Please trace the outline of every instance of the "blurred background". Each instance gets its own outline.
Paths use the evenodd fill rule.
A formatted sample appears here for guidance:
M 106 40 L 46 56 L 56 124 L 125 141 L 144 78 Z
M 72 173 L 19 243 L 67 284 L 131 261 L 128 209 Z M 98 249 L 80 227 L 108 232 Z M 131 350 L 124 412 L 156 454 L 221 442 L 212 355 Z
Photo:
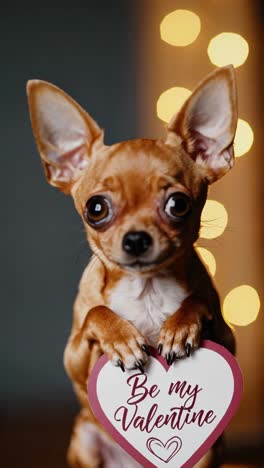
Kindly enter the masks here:
M 244 375 L 245 387 L 243 401 L 227 432 L 227 452 L 226 463 L 249 466 L 264 466 L 264 368 L 262 362 L 264 331 L 263 304 L 263 232 L 264 164 L 262 156 L 263 54 L 262 50 L 264 6 L 260 0 L 133 0 L 100 0 L 55 6 L 2 6 L 0 18 L 1 96 L 2 233 L 1 248 L 1 308 L 0 433 L 1 467 L 65 468 L 65 455 L 73 420 L 78 408 L 70 383 L 63 369 L 62 356 L 71 325 L 72 307 L 81 274 L 90 257 L 80 220 L 75 212 L 71 200 L 46 183 L 30 127 L 24 84 L 28 79 L 38 78 L 54 82 L 75 98 L 105 129 L 107 144 L 132 138 L 164 136 L 164 125 L 184 101 L 196 83 L 216 66 L 233 63 L 236 68 L 239 102 L 239 124 L 235 142 L 236 168 L 212 188 L 203 214 L 201 236 L 197 247 L 215 278 L 222 299 L 224 316 L 234 324 L 238 346 L 238 359 Z

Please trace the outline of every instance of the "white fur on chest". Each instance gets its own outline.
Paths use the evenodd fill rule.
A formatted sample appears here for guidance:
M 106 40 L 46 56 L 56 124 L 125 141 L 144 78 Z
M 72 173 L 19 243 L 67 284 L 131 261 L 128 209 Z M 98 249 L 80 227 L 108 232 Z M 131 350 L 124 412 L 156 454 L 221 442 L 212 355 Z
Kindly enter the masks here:
M 146 278 L 129 275 L 120 280 L 111 293 L 108 305 L 111 309 L 121 317 L 132 322 L 135 326 L 147 339 L 152 346 L 157 345 L 157 340 L 164 320 L 175 312 L 179 308 L 183 301 L 190 293 L 172 277 L 158 275 L 152 278 Z

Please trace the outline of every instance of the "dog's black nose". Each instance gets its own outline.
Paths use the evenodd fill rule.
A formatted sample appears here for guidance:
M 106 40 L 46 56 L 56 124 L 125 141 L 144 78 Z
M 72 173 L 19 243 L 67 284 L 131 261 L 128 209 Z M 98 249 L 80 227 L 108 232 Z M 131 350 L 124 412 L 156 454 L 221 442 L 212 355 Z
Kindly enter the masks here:
M 124 236 L 122 246 L 123 246 L 123 250 L 130 255 L 137 256 L 138 256 L 146 252 L 151 245 L 152 243 L 152 239 L 150 235 L 146 232 L 144 231 L 133 231 L 129 232 Z

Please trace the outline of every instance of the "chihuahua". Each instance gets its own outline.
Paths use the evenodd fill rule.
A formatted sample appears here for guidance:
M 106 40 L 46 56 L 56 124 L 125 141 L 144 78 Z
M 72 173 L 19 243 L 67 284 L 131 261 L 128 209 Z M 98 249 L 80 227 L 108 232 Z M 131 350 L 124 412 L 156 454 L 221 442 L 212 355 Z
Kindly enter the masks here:
M 29 81 L 27 86 L 32 127 L 47 179 L 51 185 L 72 196 L 77 210 L 82 218 L 93 256 L 82 277 L 74 308 L 73 325 L 64 356 L 65 368 L 71 379 L 82 408 L 76 421 L 68 452 L 68 461 L 71 467 L 93 468 L 99 467 L 139 467 L 137 463 L 111 439 L 96 419 L 91 411 L 87 394 L 87 382 L 94 364 L 103 353 L 123 372 L 127 369 L 137 369 L 143 373 L 149 354 L 149 345 L 156 347 L 171 366 L 176 359 L 189 356 L 204 337 L 216 341 L 234 353 L 235 347 L 233 333 L 222 317 L 219 298 L 211 278 L 194 247 L 199 235 L 201 213 L 206 200 L 208 186 L 224 175 L 234 164 L 233 144 L 237 122 L 237 102 L 234 70 L 232 65 L 214 70 L 199 84 L 178 113 L 173 116 L 167 127 L 167 140 L 141 139 L 123 142 L 108 146 L 103 143 L 103 131 L 87 113 L 70 97 L 57 87 L 47 82 L 36 80 Z M 203 467 L 215 466 L 215 454 L 218 449 L 212 448 L 196 466 Z

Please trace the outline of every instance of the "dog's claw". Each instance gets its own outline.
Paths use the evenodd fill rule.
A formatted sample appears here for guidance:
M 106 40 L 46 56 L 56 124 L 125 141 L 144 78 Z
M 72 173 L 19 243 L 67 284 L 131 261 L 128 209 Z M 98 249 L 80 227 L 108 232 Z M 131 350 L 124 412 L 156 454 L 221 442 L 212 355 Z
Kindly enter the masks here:
M 141 345 L 142 350 L 149 356 L 151 355 L 150 351 L 147 345 L 143 344 L 144 345 Z
M 176 354 L 177 353 L 173 352 L 171 357 L 170 364 L 171 365 L 175 362 L 176 358 Z
M 169 365 L 170 365 L 171 356 L 170 353 L 167 353 L 165 356 L 165 358 L 168 366 Z
M 158 346 L 158 355 L 161 355 L 163 347 L 164 346 L 160 343 Z
M 187 343 L 185 347 L 186 352 L 186 356 L 189 357 L 190 357 L 191 353 L 191 344 L 189 343 Z
M 123 362 L 122 362 L 120 358 L 117 362 L 118 367 L 120 367 L 123 373 L 124 371 L 125 373 L 125 370 Z
M 172 353 L 168 353 L 166 356 L 166 360 L 168 365 L 171 366 L 174 362 L 176 359 L 176 353 L 174 352 L 170 352 Z
M 142 363 L 140 361 L 136 361 L 135 365 L 135 369 L 139 369 L 142 374 L 144 373 L 144 369 Z

